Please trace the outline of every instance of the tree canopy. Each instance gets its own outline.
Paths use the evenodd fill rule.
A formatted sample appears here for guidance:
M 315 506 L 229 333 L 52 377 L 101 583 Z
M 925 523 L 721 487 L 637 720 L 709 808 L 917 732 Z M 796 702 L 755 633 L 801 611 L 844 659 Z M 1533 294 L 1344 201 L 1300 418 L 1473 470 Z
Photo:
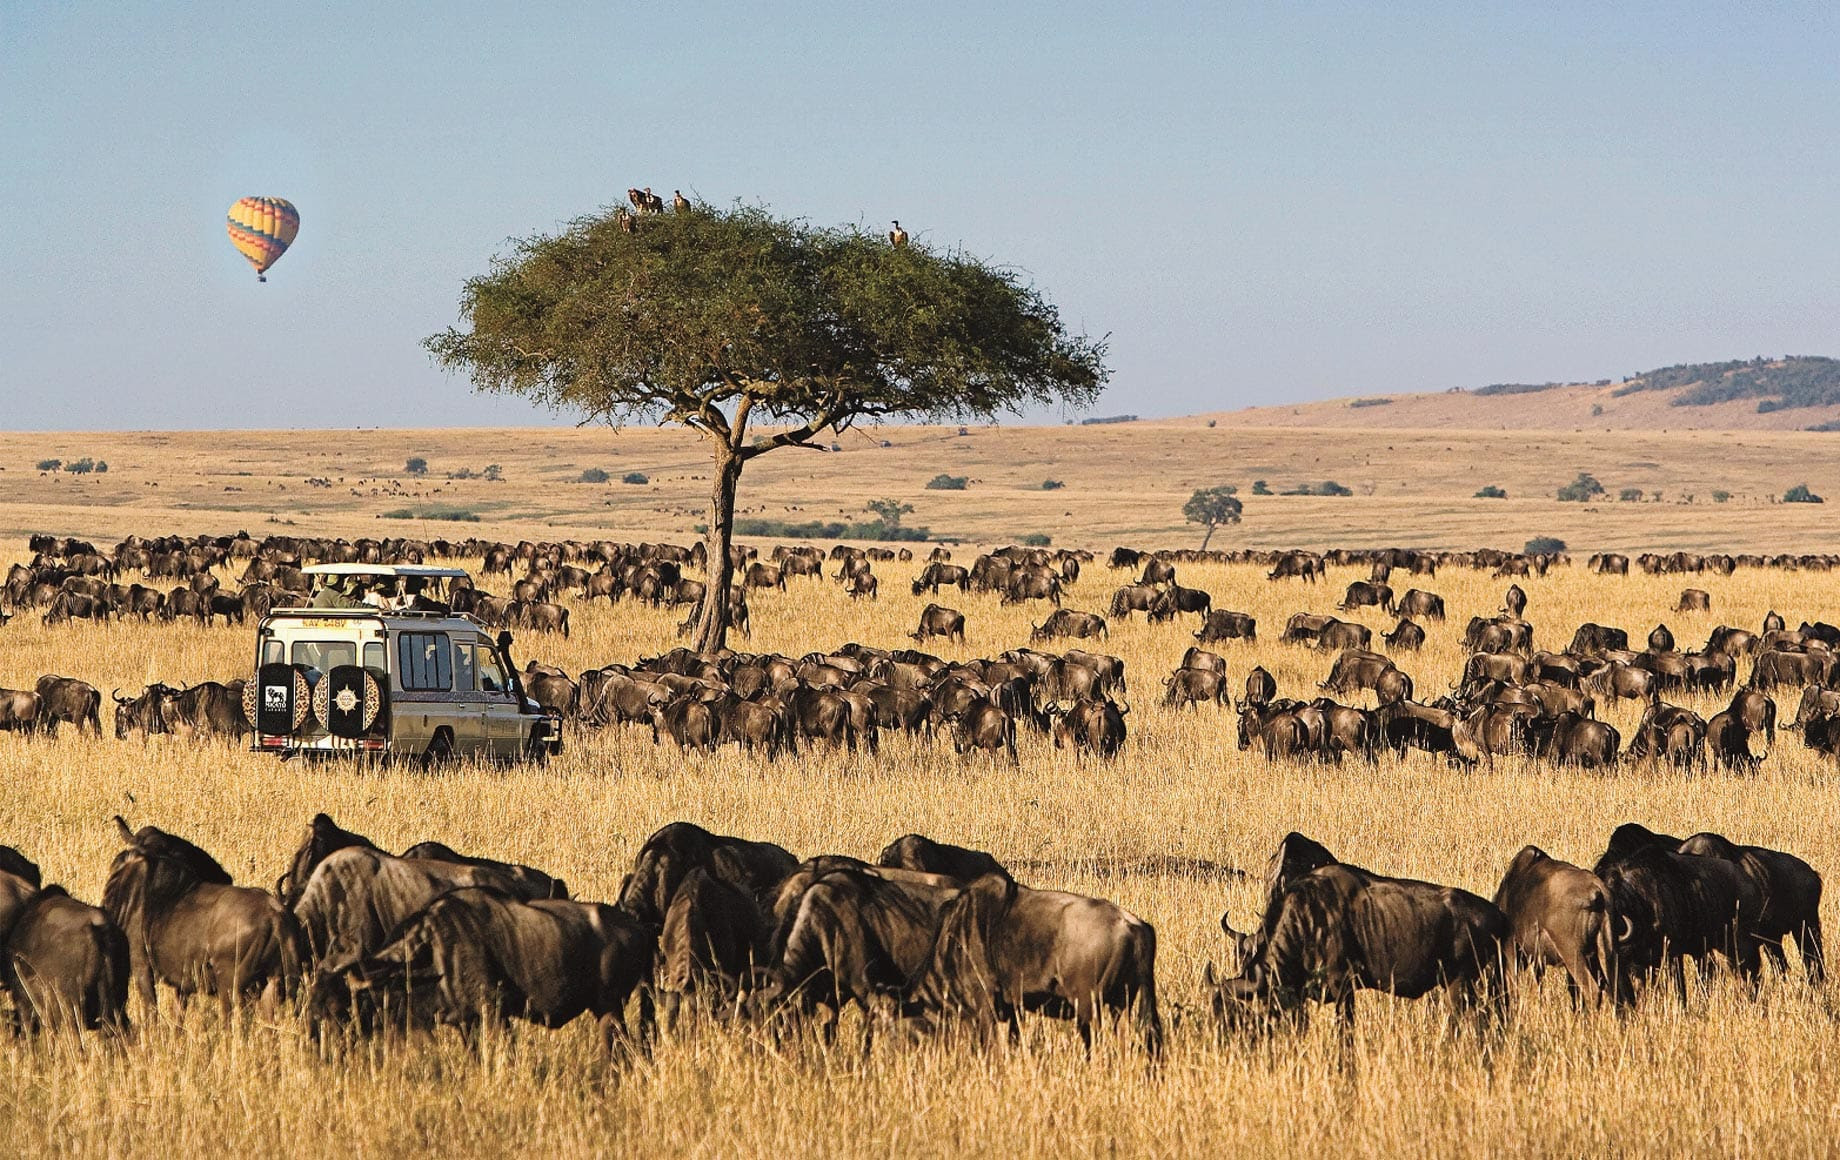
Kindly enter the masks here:
M 1215 487 L 1195 490 L 1183 506 L 1183 514 L 1188 522 L 1202 524 L 1206 529 L 1201 547 L 1204 551 L 1214 531 L 1219 525 L 1240 522 L 1243 504 L 1236 496 L 1237 488 L 1229 485 Z
M 432 336 L 424 343 L 440 366 L 465 373 L 479 390 L 520 395 L 549 408 L 611 423 L 679 423 L 702 434 L 717 465 L 708 538 L 711 572 L 697 642 L 707 652 L 721 646 L 726 627 L 734 496 L 742 465 L 761 454 L 791 445 L 822 449 L 814 435 L 878 419 L 985 420 L 1030 405 L 1091 405 L 1107 379 L 1106 342 L 1069 332 L 1052 303 L 1017 274 L 962 252 L 941 252 L 916 243 L 899 247 L 857 228 L 826 228 L 776 216 L 760 206 L 696 207 L 680 212 L 631 216 L 619 209 L 580 219 L 560 232 L 521 238 L 461 290 L 461 325 Z M 756 423 L 780 428 L 750 440 Z

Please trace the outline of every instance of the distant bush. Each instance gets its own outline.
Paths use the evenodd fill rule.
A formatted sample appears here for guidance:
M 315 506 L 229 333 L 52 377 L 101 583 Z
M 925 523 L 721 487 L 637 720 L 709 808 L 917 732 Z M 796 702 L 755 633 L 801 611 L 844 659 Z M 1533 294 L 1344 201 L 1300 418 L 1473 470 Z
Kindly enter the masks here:
M 1556 388 L 1565 384 L 1555 382 L 1537 384 L 1517 383 L 1497 383 L 1474 389 L 1471 393 L 1478 396 L 1488 396 L 1511 395 L 1540 392 Z
M 1522 551 L 1528 555 L 1551 555 L 1567 551 L 1567 545 L 1563 540 L 1549 536 L 1538 536 L 1527 540 Z
M 1268 496 L 1273 494 L 1267 482 L 1261 479 L 1253 482 L 1251 486 L 1251 495 Z
M 1065 487 L 1064 482 L 1056 479 L 1045 479 L 1040 486 L 1040 490 L 1047 491 L 1059 490 Z
M 1021 536 L 1018 541 L 1021 546 L 1034 547 L 1046 547 L 1051 546 L 1051 536 L 1045 533 L 1037 532 L 1031 532 Z
M 1476 491 L 1474 498 L 1504 499 L 1508 497 L 1508 493 L 1500 487 L 1495 485 L 1487 485 Z
M 395 509 L 381 513 L 380 518 L 403 520 L 415 519 L 454 522 L 480 522 L 481 517 L 475 512 L 464 509 L 434 507 L 418 510 L 406 508 Z
M 1731 498 L 1731 494 L 1728 490 L 1716 489 L 1711 492 L 1711 496 L 1714 502 L 1722 504 L 1728 502 Z
M 968 483 L 968 476 L 955 476 L 945 473 L 941 473 L 928 481 L 924 486 L 926 490 L 966 490 Z
M 1804 431 L 1827 433 L 1840 431 L 1840 420 L 1830 420 L 1805 427 Z
M 839 521 L 790 522 L 782 520 L 747 517 L 735 519 L 734 534 L 741 536 L 812 540 L 832 540 L 847 539 L 872 541 L 917 542 L 931 539 L 930 530 L 924 527 L 891 527 L 879 520 L 863 523 L 846 523 Z M 706 525 L 698 525 L 696 530 L 700 533 L 707 531 Z
M 447 478 L 451 480 L 469 480 L 479 478 L 479 474 L 468 468 L 461 468 L 456 471 L 448 473 Z
M 482 478 L 486 480 L 495 482 L 502 481 L 503 478 L 501 466 L 497 464 L 488 464 L 484 469 L 482 473 Z
M 1594 417 L 1601 416 L 1604 412 L 1604 407 L 1600 404 L 1593 403 L 1590 414 Z
M 426 475 L 428 471 L 428 463 L 424 457 L 416 456 L 408 459 L 404 469 L 407 474 L 414 476 Z
M 1327 480 L 1319 483 L 1303 483 L 1280 494 L 1290 496 L 1353 496 L 1353 490 L 1332 480 Z
M 649 478 L 646 474 L 636 471 L 631 471 L 622 476 L 621 481 L 624 484 L 635 485 L 644 485 L 649 484 Z
M 1556 494 L 1558 499 L 1563 502 L 1585 502 L 1604 494 L 1607 489 L 1590 473 L 1580 472 L 1573 482 L 1560 488 Z
M 66 463 L 63 469 L 67 473 L 79 475 L 90 474 L 96 470 L 96 462 L 87 456 L 74 462 Z M 106 470 L 106 463 L 103 469 Z
M 1824 503 L 1824 498 L 1812 492 L 1806 483 L 1802 483 L 1792 487 L 1784 494 L 1783 503 Z
M 61 469 L 63 465 L 62 459 L 44 459 L 37 462 L 36 469 L 42 472 L 55 472 Z
M 609 482 L 611 477 L 608 472 L 603 469 L 596 467 L 583 470 L 578 477 L 578 482 L 586 484 L 604 484 Z
M 1387 397 L 1370 397 L 1356 399 L 1349 402 L 1347 407 L 1354 409 L 1389 405 L 1394 401 Z
M 1135 414 L 1123 414 L 1121 415 L 1085 418 L 1081 420 L 1081 425 L 1100 425 L 1133 422 L 1139 417 Z
M 1640 391 L 1686 388 L 1670 402 L 1675 406 L 1701 406 L 1747 398 L 1759 398 L 1756 411 L 1763 413 L 1790 408 L 1829 405 L 1840 401 L 1840 360 L 1810 356 L 1786 356 L 1777 360 L 1760 357 L 1749 360 L 1672 366 L 1634 376 L 1612 393 L 1618 397 Z
M 1624 487 L 1618 491 L 1618 500 L 1621 502 L 1636 502 L 1641 500 L 1643 495 L 1642 489 L 1635 487 Z

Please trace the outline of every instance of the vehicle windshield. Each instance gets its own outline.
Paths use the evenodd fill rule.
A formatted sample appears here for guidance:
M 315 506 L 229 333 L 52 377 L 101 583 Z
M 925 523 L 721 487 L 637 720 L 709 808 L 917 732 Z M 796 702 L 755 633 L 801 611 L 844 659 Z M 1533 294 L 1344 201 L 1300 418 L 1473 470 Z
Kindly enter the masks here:
M 292 663 L 322 672 L 327 672 L 338 666 L 356 664 L 357 645 L 350 641 L 296 641 L 292 647 Z

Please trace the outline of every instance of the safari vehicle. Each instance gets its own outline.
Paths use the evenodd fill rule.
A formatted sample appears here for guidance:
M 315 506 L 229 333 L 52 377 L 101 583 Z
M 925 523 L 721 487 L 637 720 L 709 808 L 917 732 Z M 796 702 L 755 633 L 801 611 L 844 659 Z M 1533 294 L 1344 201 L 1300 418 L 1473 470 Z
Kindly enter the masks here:
M 339 595 L 314 600 L 341 607 L 275 608 L 257 629 L 256 678 L 245 689 L 245 713 L 255 727 L 252 749 L 288 757 L 354 755 L 435 760 L 476 755 L 504 760 L 541 759 L 561 751 L 561 721 L 528 700 L 509 654 L 510 633 L 493 638 L 477 620 L 441 608 L 394 608 L 361 603 Z M 334 590 L 349 577 L 373 589 L 432 590 L 467 575 L 459 568 L 405 565 L 326 564 L 302 569 Z

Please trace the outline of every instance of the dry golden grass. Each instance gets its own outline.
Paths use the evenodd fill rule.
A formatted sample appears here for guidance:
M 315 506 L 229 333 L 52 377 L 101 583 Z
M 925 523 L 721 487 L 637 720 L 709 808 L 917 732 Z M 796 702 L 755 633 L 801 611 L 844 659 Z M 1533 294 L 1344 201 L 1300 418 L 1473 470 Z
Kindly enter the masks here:
M 774 1045 L 742 1029 L 693 1029 L 622 1072 L 607 1069 L 588 1026 L 491 1034 L 475 1056 L 454 1037 L 321 1056 L 295 1016 L 229 1021 L 206 1005 L 140 1022 L 136 1045 L 0 1043 L 0 1134 L 17 1154 L 1037 1155 L 1406 1154 L 1831 1154 L 1840 1130 L 1840 1030 L 1829 994 L 1772 976 L 1757 1002 L 1717 979 L 1685 1008 L 1649 1001 L 1627 1018 L 1573 1011 L 1557 978 L 1524 998 L 1487 1063 L 1470 1037 L 1448 1037 L 1436 1006 L 1363 997 L 1353 1070 L 1338 1073 L 1329 1023 L 1258 1046 L 1217 1042 L 1203 1012 L 1202 968 L 1227 956 L 1217 920 L 1226 907 L 1242 927 L 1254 918 L 1255 884 L 1123 871 L 1154 854 L 1207 859 L 1257 873 L 1285 830 L 1302 829 L 1353 862 L 1489 893 L 1521 844 L 1587 864 L 1625 819 L 1680 833 L 1704 829 L 1797 852 L 1823 871 L 1840 864 L 1835 771 L 1785 734 L 1758 777 L 1688 776 L 1631 766 L 1600 776 L 1512 761 L 1464 775 L 1423 756 L 1330 768 L 1275 766 L 1237 750 L 1229 714 L 1174 714 L 1159 705 L 1160 680 L 1179 659 L 1193 625 L 1154 626 L 1119 624 L 1107 647 L 1128 660 L 1131 740 L 1117 762 L 1081 761 L 1025 734 L 1020 765 L 954 758 L 948 744 L 888 738 L 879 758 L 818 751 L 782 762 L 654 748 L 647 730 L 570 735 L 567 753 L 542 770 L 463 766 L 437 774 L 278 763 L 225 746 L 0 737 L 0 840 L 21 847 L 81 898 L 96 899 L 116 846 L 110 815 L 169 828 L 204 844 L 244 883 L 270 884 L 318 809 L 393 849 L 424 838 L 544 866 L 588 899 L 612 896 L 642 837 L 672 818 L 781 842 L 798 853 L 873 854 L 910 829 L 996 852 L 1030 882 L 1113 898 L 1156 925 L 1169 1056 L 1153 1071 L 1127 1043 L 1107 1040 L 1089 1060 L 1066 1024 L 1032 1023 L 1020 1047 L 981 1051 L 955 1043 Z M 1692 646 L 1718 621 L 1755 627 L 1768 607 L 1795 618 L 1831 613 L 1835 582 L 1815 574 L 1749 573 L 1709 580 L 1714 616 L 1667 616 L 1682 580 L 1592 578 L 1575 569 L 1524 583 L 1540 643 L 1560 645 L 1584 618 L 1642 631 L 1663 618 Z M 53 670 L 103 686 L 242 675 L 250 665 L 250 631 L 138 625 L 44 627 L 24 615 L 0 632 L 0 685 L 15 687 Z M 755 648 L 800 653 L 846 641 L 898 646 L 922 603 L 906 594 L 912 565 L 882 565 L 883 601 L 852 605 L 829 579 L 754 597 Z M 1336 568 L 1326 586 L 1270 585 L 1252 568 L 1194 567 L 1182 579 L 1259 618 L 1263 641 L 1223 645 L 1235 681 L 1262 662 L 1290 694 L 1314 688 L 1329 658 L 1274 643 L 1289 612 L 1329 610 L 1354 571 Z M 526 638 L 520 652 L 574 669 L 656 652 L 675 643 L 670 614 L 606 604 L 574 608 L 574 639 Z M 1428 697 L 1458 671 L 1460 624 L 1497 608 L 1505 582 L 1452 572 L 1421 585 L 1445 595 L 1452 617 L 1406 665 Z M 965 655 L 989 655 L 1025 641 L 1032 611 L 954 594 L 970 625 Z M 1102 609 L 1121 575 L 1095 566 L 1072 591 L 1069 606 Z M 1634 715 L 1620 706 L 1606 715 L 1627 733 Z
M 864 521 L 866 501 L 889 496 L 915 505 L 907 522 L 969 541 L 1006 544 L 1029 532 L 1048 532 L 1060 546 L 1194 546 L 1201 534 L 1181 518 L 1181 504 L 1196 487 L 1236 483 L 1246 504 L 1245 522 L 1217 533 L 1213 546 L 1266 548 L 1401 545 L 1446 549 L 1517 547 L 1532 535 L 1558 535 L 1577 552 L 1663 550 L 1806 552 L 1840 550 L 1840 533 L 1824 506 L 1774 502 L 1796 482 L 1840 501 L 1840 465 L 1831 435 L 1789 432 L 1295 430 L 1247 426 L 1226 415 L 1215 429 L 1196 419 L 1088 427 L 892 428 L 844 434 L 835 455 L 787 448 L 750 463 L 741 488 L 740 515 L 791 521 Z M 113 541 L 128 533 L 294 533 L 437 537 L 685 539 L 703 518 L 709 488 L 707 456 L 692 435 L 673 429 L 527 428 L 489 430 L 0 434 L 0 536 L 49 530 Z M 1663 502 L 1559 504 L 1552 493 L 1581 471 L 1593 472 L 1613 493 L 1632 486 Z M 1257 478 L 1278 490 L 1331 478 L 1356 491 L 1346 499 L 1248 495 Z M 31 468 L 42 457 L 106 459 L 106 476 L 42 475 Z M 481 516 L 479 524 L 377 518 L 402 509 L 461 509 Z M 646 486 L 573 483 L 588 468 L 647 474 Z M 446 480 L 448 472 L 501 464 L 505 481 Z M 971 477 L 963 492 L 923 489 L 940 472 Z M 430 476 L 417 480 L 401 473 L 408 457 L 427 458 Z M 1506 488 L 1508 500 L 1473 499 L 1484 484 Z M 1714 489 L 1732 493 L 1729 503 L 1712 503 Z M 1067 486 L 1043 492 L 1046 478 Z

